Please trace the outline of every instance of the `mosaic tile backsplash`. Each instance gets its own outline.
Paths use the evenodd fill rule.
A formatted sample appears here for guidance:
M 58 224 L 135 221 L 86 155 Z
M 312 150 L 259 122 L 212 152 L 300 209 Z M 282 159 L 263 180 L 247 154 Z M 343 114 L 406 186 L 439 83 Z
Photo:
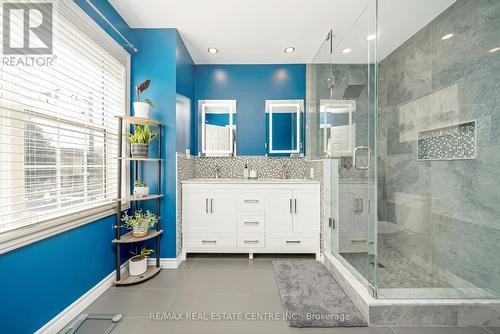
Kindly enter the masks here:
M 417 152 L 417 160 L 451 160 L 476 159 L 476 123 L 473 121 L 437 129 L 420 132 L 418 133 Z

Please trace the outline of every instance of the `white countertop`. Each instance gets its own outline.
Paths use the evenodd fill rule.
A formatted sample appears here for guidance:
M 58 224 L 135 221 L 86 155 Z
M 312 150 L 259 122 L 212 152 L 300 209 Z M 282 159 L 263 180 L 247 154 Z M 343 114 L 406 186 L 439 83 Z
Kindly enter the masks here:
M 322 183 L 318 180 L 304 179 L 217 179 L 213 178 L 209 179 L 203 179 L 190 179 L 182 181 L 182 183 L 189 184 L 205 183 L 216 184 L 318 184 Z

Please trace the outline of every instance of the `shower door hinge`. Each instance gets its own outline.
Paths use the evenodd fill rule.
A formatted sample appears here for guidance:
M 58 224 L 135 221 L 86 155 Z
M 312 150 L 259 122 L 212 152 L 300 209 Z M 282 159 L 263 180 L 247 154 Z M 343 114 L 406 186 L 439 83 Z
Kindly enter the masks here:
M 330 217 L 329 219 L 328 217 L 329 227 L 333 229 L 337 228 L 336 227 L 336 224 L 335 219 Z

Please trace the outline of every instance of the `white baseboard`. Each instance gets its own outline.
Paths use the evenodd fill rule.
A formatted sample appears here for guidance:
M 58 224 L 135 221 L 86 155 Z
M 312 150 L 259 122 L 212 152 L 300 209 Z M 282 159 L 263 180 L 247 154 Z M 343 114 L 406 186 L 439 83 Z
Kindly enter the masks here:
M 185 262 L 185 256 L 181 255 L 179 257 L 175 258 L 160 258 L 160 267 L 166 269 L 175 269 L 179 267 L 184 260 Z M 148 260 L 148 264 L 152 265 L 156 263 L 156 259 L 154 258 L 149 258 Z
M 111 287 L 115 278 L 115 272 L 113 271 L 88 291 L 42 327 L 34 334 L 56 333 L 63 329 L 67 325 L 86 308 L 100 296 L 110 287 Z M 182 255 L 176 258 L 160 258 L 160 264 L 161 268 L 170 269 L 177 269 L 186 258 Z M 128 262 L 125 262 L 121 268 L 121 273 L 124 274 L 128 267 Z M 149 264 L 154 264 L 156 260 L 151 258 L 147 260 Z
M 42 327 L 34 333 L 34 334 L 56 333 L 63 329 L 66 326 L 86 308 L 100 296 L 110 287 L 111 287 L 115 278 L 115 272 L 113 271 L 88 291 Z M 124 263 L 121 267 L 121 273 L 123 274 L 127 269 L 127 263 Z

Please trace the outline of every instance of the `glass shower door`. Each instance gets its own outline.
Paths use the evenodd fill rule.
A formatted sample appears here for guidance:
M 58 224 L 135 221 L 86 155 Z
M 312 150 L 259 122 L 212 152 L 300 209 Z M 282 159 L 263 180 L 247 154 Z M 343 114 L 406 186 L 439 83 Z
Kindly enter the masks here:
M 324 159 L 327 167 L 325 193 L 327 193 L 325 213 L 329 227 L 326 236 L 331 254 L 336 257 L 374 294 L 376 289 L 376 268 L 378 264 L 376 250 L 376 224 L 377 210 L 376 187 L 376 116 L 376 69 L 375 48 L 376 40 L 371 37 L 376 35 L 376 3 L 367 0 L 349 29 L 343 32 L 330 32 L 311 65 L 309 82 L 313 92 L 310 97 L 314 101 L 313 112 L 308 115 L 313 120 L 308 122 L 310 134 L 310 141 L 316 144 L 311 148 L 314 158 Z

